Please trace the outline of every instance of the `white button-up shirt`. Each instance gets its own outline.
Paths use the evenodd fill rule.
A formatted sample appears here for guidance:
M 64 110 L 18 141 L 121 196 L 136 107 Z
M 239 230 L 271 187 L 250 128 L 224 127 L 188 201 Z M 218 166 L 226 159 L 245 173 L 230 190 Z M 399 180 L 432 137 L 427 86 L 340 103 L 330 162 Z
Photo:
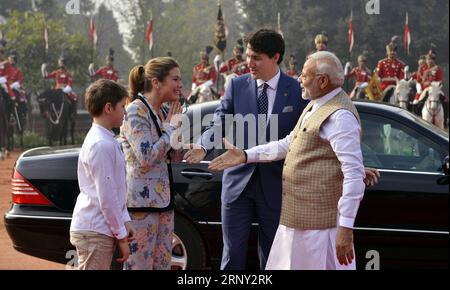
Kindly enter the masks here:
M 341 168 L 344 176 L 343 185 L 343 194 L 338 203 L 339 219 L 339 225 L 344 227 L 353 228 L 360 201 L 362 200 L 365 188 L 364 179 L 365 173 L 360 143 L 360 139 L 361 127 L 355 116 L 348 110 L 341 109 L 335 112 L 322 124 L 319 134 L 320 138 L 329 142 L 332 148 L 341 164 Z M 285 159 L 291 142 L 293 137 L 293 131 L 288 136 L 278 141 L 274 141 L 267 144 L 254 147 L 246 151 L 248 158 L 248 163 L 263 162 L 268 162 Z M 312 114 L 324 104 L 341 92 L 342 88 L 338 88 L 317 100 L 312 100 L 313 104 L 312 109 L 305 116 L 302 122 L 305 122 L 309 117 Z
M 126 173 L 125 160 L 119 144 L 114 138 L 114 133 L 99 125 L 94 123 L 86 136 L 79 155 L 78 166 L 78 180 L 80 191 L 74 210 L 70 230 L 71 232 L 90 231 L 99 233 L 119 239 L 124 239 L 127 235 L 127 231 L 124 223 L 131 220 L 126 207 Z
M 257 97 L 262 93 L 264 83 L 268 84 L 267 90 L 268 106 L 268 111 L 266 120 L 270 120 L 270 117 L 274 106 L 276 95 L 278 85 L 280 77 L 281 74 L 279 68 L 278 71 L 276 75 L 271 79 L 266 82 L 260 79 L 256 79 L 257 85 Z

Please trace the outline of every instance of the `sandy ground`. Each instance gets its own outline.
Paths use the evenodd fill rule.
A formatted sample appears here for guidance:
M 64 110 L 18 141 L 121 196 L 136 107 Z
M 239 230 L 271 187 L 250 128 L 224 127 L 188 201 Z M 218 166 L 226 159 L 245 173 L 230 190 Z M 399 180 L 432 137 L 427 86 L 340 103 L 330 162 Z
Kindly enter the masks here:
M 11 196 L 10 192 L 11 190 L 10 181 L 13 168 L 15 161 L 21 153 L 19 152 L 13 152 L 10 157 L 4 160 L 0 160 L 0 236 L 0 270 L 12 269 L 33 270 L 43 270 L 56 269 L 61 270 L 65 269 L 65 265 L 51 262 L 23 254 L 15 250 L 4 226 L 4 221 L 3 217 L 5 212 L 9 210 L 11 203 Z

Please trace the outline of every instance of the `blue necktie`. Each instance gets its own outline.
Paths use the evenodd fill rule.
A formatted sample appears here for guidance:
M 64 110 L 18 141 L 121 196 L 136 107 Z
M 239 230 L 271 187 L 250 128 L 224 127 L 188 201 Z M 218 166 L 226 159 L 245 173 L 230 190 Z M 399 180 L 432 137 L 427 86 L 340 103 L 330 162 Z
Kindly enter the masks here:
M 267 88 L 270 86 L 266 83 L 264 83 L 263 88 L 263 89 L 259 95 L 257 101 L 258 110 L 258 114 L 268 114 L 268 105 Z

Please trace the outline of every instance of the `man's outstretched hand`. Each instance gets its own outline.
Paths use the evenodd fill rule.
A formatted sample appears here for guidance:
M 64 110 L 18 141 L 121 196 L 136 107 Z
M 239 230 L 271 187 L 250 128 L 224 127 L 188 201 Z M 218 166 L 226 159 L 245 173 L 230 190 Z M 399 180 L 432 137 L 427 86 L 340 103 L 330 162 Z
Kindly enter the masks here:
M 209 170 L 214 171 L 219 171 L 245 163 L 246 159 L 245 154 L 243 150 L 236 147 L 223 137 L 224 146 L 225 144 L 225 149 L 229 149 L 226 152 L 213 160 L 211 162 L 208 167 Z
M 194 164 L 198 163 L 204 159 L 206 155 L 206 153 L 204 149 L 200 146 L 196 144 L 189 144 L 184 147 L 184 149 L 188 149 L 183 158 L 189 164 Z
M 370 168 L 366 167 L 365 170 L 365 175 L 364 182 L 366 185 L 367 186 L 373 186 L 378 183 L 379 177 L 380 179 L 380 174 L 378 170 L 373 168 Z

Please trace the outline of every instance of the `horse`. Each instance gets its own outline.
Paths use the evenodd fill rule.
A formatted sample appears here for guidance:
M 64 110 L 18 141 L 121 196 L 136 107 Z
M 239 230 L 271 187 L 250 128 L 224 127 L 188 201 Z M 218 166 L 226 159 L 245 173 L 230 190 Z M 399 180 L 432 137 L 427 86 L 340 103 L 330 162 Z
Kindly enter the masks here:
M 441 102 L 441 98 L 445 95 L 442 91 L 442 83 L 438 82 L 432 82 L 429 88 L 423 91 L 419 99 L 419 103 L 425 99 L 426 99 L 425 103 L 422 109 L 422 119 L 444 130 L 444 111 L 443 106 Z
M 12 151 L 14 146 L 14 127 L 16 124 L 15 111 L 16 113 L 16 102 L 12 100 L 9 94 L 8 95 L 8 90 L 5 84 L 0 85 L 1 97 L 0 96 L 1 101 L 1 106 L 3 107 L 2 116 L 3 122 L 2 126 L 5 126 L 5 131 L 4 131 L 0 147 L 3 147 L 5 151 L 4 155 L 8 156 L 10 151 Z
M 67 145 L 67 137 L 69 122 L 70 126 L 71 144 L 74 144 L 75 114 L 76 116 L 76 103 L 71 100 L 61 89 L 48 89 L 38 96 L 39 107 L 41 116 L 45 118 L 46 134 L 49 146 L 53 146 L 53 140 L 59 141 L 59 145 Z
M 382 102 L 389 103 L 391 103 L 391 99 L 394 95 L 395 90 L 396 86 L 397 85 L 388 85 L 390 86 L 386 87 L 382 93 Z
M 189 103 L 191 104 L 207 102 L 219 99 L 220 98 L 220 94 L 219 94 L 212 88 L 213 82 L 209 80 L 193 90 L 188 98 Z
M 19 138 L 20 146 L 23 149 L 23 135 L 24 129 L 26 125 L 28 108 L 27 107 L 27 102 L 28 96 L 24 91 L 20 91 L 13 89 L 13 91 L 16 97 L 17 102 L 11 102 L 9 122 L 9 133 L 10 143 L 14 145 L 14 132 L 16 132 Z
M 0 160 L 2 160 L 9 155 L 8 154 L 7 148 L 8 146 L 7 142 L 8 118 L 8 114 L 7 110 L 9 99 L 9 95 L 6 90 L 6 89 L 2 84 L 0 87 Z
M 398 81 L 397 82 L 397 83 L 393 93 L 390 98 L 389 103 L 400 107 L 406 110 L 411 111 L 411 100 L 413 100 L 416 93 L 416 83 L 412 78 L 408 81 L 403 79 Z
M 356 86 L 350 95 L 351 99 L 360 100 L 367 100 L 369 99 L 367 95 L 366 91 L 369 85 L 367 82 L 363 82 Z

